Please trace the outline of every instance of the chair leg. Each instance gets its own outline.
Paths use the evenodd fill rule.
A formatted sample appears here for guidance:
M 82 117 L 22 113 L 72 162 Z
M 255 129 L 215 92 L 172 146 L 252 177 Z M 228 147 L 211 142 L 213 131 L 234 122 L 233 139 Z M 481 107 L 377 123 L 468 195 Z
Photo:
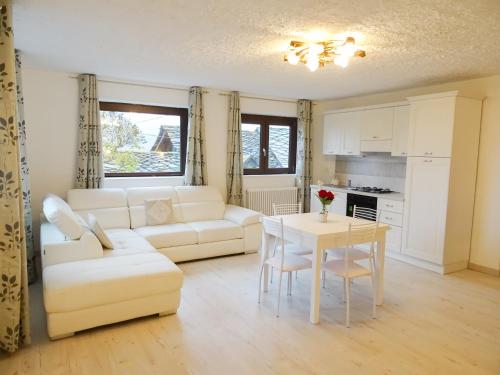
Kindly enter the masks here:
M 261 266 L 259 278 L 259 282 L 258 297 L 258 302 L 260 305 L 261 300 L 261 296 L 262 282 L 262 278 L 264 267 L 264 262 Z
M 372 318 L 375 319 L 376 319 L 376 279 L 374 274 L 372 271 L 371 278 L 372 290 L 373 298 L 372 305 L 373 303 L 372 310 Z
M 278 290 L 278 296 L 277 311 L 277 315 L 275 316 L 279 317 L 280 303 L 281 289 L 282 281 L 282 277 L 283 273 L 281 269 L 280 271 L 279 281 Z
M 295 276 L 296 281 L 298 278 L 298 271 L 296 271 Z
M 273 269 L 275 268 L 271 267 L 270 275 L 269 280 L 270 284 L 274 283 L 273 282 Z
M 350 308 L 351 290 L 350 292 L 351 285 L 350 280 L 349 278 L 345 284 L 346 286 L 346 297 L 347 301 L 346 306 L 346 327 L 349 328 L 350 326 Z
M 288 272 L 288 278 L 287 291 L 287 295 L 290 296 L 291 296 L 292 292 L 292 272 Z
M 346 303 L 346 280 L 347 279 L 343 278 L 343 303 Z

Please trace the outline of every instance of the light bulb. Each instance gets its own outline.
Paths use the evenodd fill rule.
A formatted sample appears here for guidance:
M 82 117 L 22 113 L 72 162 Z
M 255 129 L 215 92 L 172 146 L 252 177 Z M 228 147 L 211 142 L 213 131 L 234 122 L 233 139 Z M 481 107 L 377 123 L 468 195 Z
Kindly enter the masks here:
M 287 56 L 287 60 L 290 64 L 295 65 L 299 62 L 299 56 L 297 56 L 295 52 L 291 51 L 290 51 Z
M 342 67 L 343 68 L 347 67 L 347 66 L 349 62 L 349 58 L 346 56 L 342 55 L 335 58 L 334 63 L 337 65 Z
M 315 54 L 318 55 L 324 52 L 324 46 L 321 44 L 311 44 L 309 47 L 310 52 Z
M 319 58 L 317 55 L 313 54 L 311 52 L 308 54 L 306 66 L 308 67 L 311 72 L 313 72 L 318 69 L 319 65 Z

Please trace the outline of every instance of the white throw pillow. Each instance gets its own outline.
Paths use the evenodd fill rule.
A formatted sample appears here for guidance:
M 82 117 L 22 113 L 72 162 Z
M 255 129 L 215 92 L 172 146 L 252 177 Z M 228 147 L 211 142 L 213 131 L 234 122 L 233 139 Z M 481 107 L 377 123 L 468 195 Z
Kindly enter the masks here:
M 89 228 L 96 236 L 104 247 L 109 249 L 113 249 L 113 245 L 111 241 L 97 220 L 97 219 L 93 214 L 89 213 L 88 216 L 88 220 Z
M 175 223 L 175 218 L 171 198 L 164 199 L 157 199 L 145 200 L 144 205 L 145 205 L 146 221 L 146 225 L 149 226 L 169 224 Z
M 84 228 L 81 223 L 78 217 L 64 200 L 53 194 L 48 194 L 43 201 L 43 212 L 47 220 L 52 224 L 54 224 L 68 239 L 76 240 L 80 238 L 84 232 Z

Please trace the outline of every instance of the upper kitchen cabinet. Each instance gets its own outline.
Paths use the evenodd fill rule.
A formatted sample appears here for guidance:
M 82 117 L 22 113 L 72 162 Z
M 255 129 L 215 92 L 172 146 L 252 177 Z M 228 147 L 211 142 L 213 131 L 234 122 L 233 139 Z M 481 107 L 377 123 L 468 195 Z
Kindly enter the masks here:
M 361 132 L 361 152 L 390 152 L 393 134 L 394 107 L 369 109 L 360 112 Z
M 408 105 L 404 106 L 394 107 L 393 135 L 392 139 L 391 156 L 407 156 L 408 142 L 409 119 L 409 115 L 410 111 Z
M 339 113 L 335 113 L 325 114 L 324 119 L 324 134 L 323 153 L 325 154 L 342 155 L 360 155 L 360 129 L 359 112 L 341 112 Z
M 408 154 L 411 156 L 436 157 L 451 157 L 452 152 L 453 132 L 456 116 L 457 92 L 449 92 L 444 94 L 430 95 L 408 98 L 410 102 L 410 116 L 409 147 Z

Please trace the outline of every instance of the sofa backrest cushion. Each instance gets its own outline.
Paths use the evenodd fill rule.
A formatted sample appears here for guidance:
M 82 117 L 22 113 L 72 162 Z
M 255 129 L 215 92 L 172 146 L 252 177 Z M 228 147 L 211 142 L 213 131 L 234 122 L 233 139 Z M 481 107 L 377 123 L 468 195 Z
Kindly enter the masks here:
M 48 194 L 43 201 L 43 212 L 46 218 L 50 223 L 55 225 L 64 235 L 66 238 L 74 240 L 79 239 L 85 231 L 81 221 L 68 204 L 61 198 L 53 194 Z
M 90 213 L 94 215 L 104 229 L 115 228 L 130 228 L 130 217 L 127 202 L 126 193 L 124 189 L 114 188 L 105 188 L 101 189 L 73 189 L 68 192 L 68 203 L 74 211 L 87 221 L 88 219 L 87 215 Z
M 184 222 L 191 222 L 223 219 L 225 208 L 225 204 L 218 189 L 212 186 L 180 186 L 175 188 L 181 209 Z
M 128 204 L 130 211 L 131 227 L 136 228 L 146 226 L 146 221 L 145 200 L 166 199 L 170 198 L 172 201 L 172 205 L 174 213 L 174 222 L 183 222 L 182 212 L 179 203 L 177 193 L 174 187 L 170 186 L 164 186 L 162 187 L 146 187 L 130 188 L 126 189 Z

